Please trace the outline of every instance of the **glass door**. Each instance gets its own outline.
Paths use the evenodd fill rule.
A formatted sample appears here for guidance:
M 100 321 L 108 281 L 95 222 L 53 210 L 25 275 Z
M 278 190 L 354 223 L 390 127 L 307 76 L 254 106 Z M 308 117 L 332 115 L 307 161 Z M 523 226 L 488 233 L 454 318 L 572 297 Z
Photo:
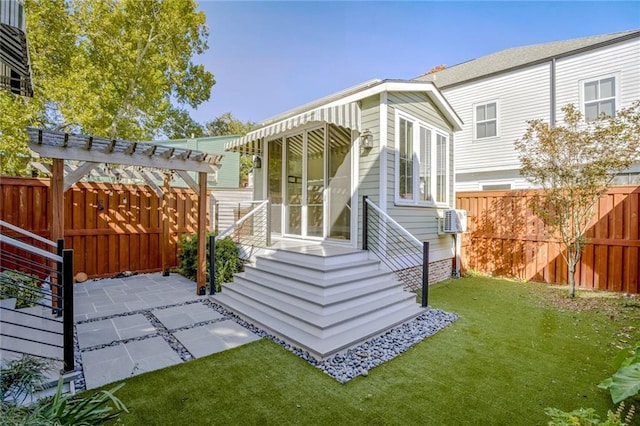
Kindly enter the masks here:
M 282 144 L 282 138 L 268 142 L 267 147 L 267 158 L 268 162 L 267 169 L 267 196 L 270 201 L 271 209 L 271 230 L 273 233 L 282 234 L 282 206 L 283 182 L 282 157 L 283 153 Z
M 302 208 L 304 200 L 303 187 L 303 173 L 304 169 L 303 164 L 303 154 L 304 142 L 303 133 L 285 138 L 285 180 L 284 184 L 285 190 L 285 226 L 284 233 L 292 235 L 303 236 L 303 231 L 302 220 L 303 216 Z
M 351 135 L 349 130 L 340 127 L 330 126 L 329 131 L 327 160 L 328 178 L 328 217 L 329 223 L 327 236 L 332 239 L 347 240 L 351 240 L 351 156 L 350 152 L 351 146 Z
M 324 136 L 325 132 L 324 128 L 308 131 L 306 141 L 306 168 L 305 166 L 306 208 L 306 236 L 320 238 L 324 237 L 324 208 L 325 186 L 325 169 L 324 162 L 325 140 Z

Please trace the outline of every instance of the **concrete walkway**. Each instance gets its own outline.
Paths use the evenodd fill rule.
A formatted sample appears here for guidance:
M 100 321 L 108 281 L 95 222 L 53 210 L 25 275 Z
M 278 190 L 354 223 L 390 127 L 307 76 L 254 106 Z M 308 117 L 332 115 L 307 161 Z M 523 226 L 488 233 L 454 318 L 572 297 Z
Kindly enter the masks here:
M 177 274 L 164 277 L 160 273 L 91 281 L 75 285 L 75 316 L 78 350 L 81 356 L 86 388 L 91 389 L 138 374 L 159 369 L 228 349 L 260 338 L 218 311 L 207 296 L 196 296 L 195 283 Z

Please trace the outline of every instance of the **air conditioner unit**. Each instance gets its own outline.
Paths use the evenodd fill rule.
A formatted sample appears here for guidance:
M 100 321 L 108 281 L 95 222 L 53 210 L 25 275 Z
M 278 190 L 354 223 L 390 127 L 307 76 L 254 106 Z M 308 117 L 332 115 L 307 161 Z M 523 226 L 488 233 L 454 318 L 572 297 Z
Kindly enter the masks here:
M 443 230 L 444 233 L 462 233 L 467 231 L 467 214 L 466 210 L 458 210 L 453 209 L 445 211 Z

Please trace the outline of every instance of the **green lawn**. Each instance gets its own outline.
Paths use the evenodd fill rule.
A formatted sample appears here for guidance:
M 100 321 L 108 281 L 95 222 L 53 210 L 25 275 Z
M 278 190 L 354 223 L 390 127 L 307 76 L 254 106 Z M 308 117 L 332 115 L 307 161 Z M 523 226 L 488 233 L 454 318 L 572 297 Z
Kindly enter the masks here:
M 368 377 L 360 377 L 342 385 L 271 341 L 263 340 L 238 348 L 163 370 L 130 378 L 118 395 L 130 408 L 131 413 L 122 416 L 120 422 L 129 425 L 269 424 L 390 425 L 490 425 L 521 425 L 545 424 L 549 421 L 543 410 L 549 406 L 570 410 L 580 407 L 593 407 L 603 414 L 612 407 L 608 393 L 595 385 L 612 372 L 611 361 L 617 350 L 616 345 L 623 345 L 639 338 L 640 303 L 600 298 L 595 304 L 583 299 L 575 303 L 549 296 L 559 291 L 540 285 L 485 278 L 463 278 L 431 287 L 430 303 L 434 307 L 458 313 L 461 317 L 456 323 L 422 342 L 392 361 L 370 371 Z M 574 306 L 597 306 L 577 311 L 565 308 Z M 550 301 L 556 299 L 566 306 L 563 310 Z

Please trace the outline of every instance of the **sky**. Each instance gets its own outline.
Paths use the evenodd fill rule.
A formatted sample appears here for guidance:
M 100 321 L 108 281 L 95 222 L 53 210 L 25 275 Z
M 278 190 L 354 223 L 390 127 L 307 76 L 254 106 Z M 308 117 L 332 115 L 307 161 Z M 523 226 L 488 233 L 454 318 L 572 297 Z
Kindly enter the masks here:
M 191 112 L 193 118 L 202 124 L 228 111 L 242 121 L 260 122 L 286 111 L 372 79 L 412 79 L 441 64 L 450 66 L 508 48 L 636 29 L 640 29 L 640 1 L 542 2 L 506 1 L 495 2 L 425 1 L 407 2 L 331 1 L 311 2 L 295 1 L 277 2 L 211 1 L 201 0 L 198 7 L 206 14 L 209 33 L 209 49 L 195 60 L 216 76 L 210 100 Z

